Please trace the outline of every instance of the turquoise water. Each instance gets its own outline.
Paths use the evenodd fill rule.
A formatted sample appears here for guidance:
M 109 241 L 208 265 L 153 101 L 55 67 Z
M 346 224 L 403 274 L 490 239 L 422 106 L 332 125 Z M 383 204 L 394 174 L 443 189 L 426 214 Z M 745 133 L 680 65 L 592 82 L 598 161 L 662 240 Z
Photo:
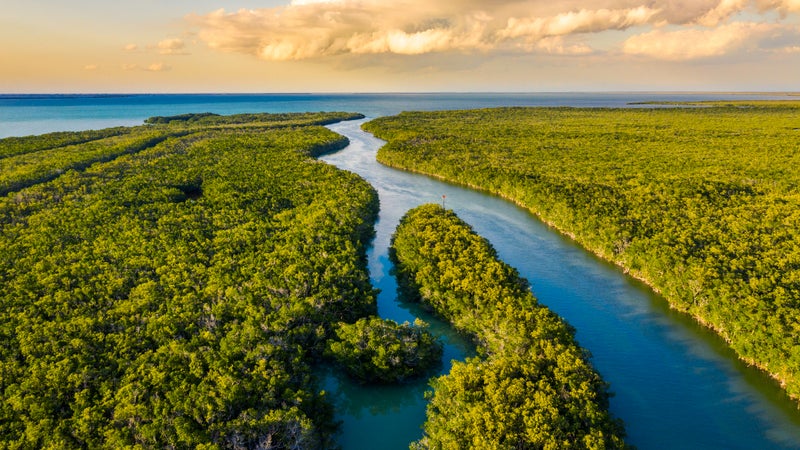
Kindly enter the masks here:
M 104 128 L 121 125 L 138 125 L 150 116 L 205 112 L 224 114 L 251 112 L 276 112 L 337 111 L 361 112 L 370 118 L 411 110 L 464 109 L 503 106 L 575 106 L 606 107 L 625 106 L 628 102 L 651 101 L 715 100 L 730 98 L 730 95 L 642 93 L 546 93 L 516 94 L 217 94 L 121 95 L 0 95 L 0 137 L 29 135 L 55 131 L 69 131 Z M 736 99 L 765 98 L 770 96 L 740 95 Z
M 445 194 L 447 205 L 493 244 L 502 258 L 528 279 L 537 298 L 576 327 L 578 341 L 593 354 L 593 362 L 615 394 L 611 401 L 611 412 L 625 421 L 629 442 L 641 449 L 765 449 L 800 448 L 800 413 L 771 378 L 739 362 L 718 337 L 685 316 L 670 310 L 664 300 L 640 283 L 551 230 L 527 212 L 500 198 L 385 167 L 375 162 L 375 152 L 382 142 L 359 129 L 360 122 L 346 122 L 329 127 L 351 139 L 351 147 L 322 159 L 364 177 L 378 190 L 381 202 L 381 214 L 369 260 L 372 278 L 380 283 L 391 277 L 387 251 L 390 236 L 404 212 L 422 203 L 439 202 Z M 375 440 L 362 433 L 368 429 L 371 436 L 391 435 L 399 424 L 413 432 L 412 421 L 424 422 L 424 414 L 416 412 L 406 397 L 402 409 L 367 413 L 372 406 L 383 401 L 378 391 L 357 402 L 350 402 L 344 416 L 342 443 L 347 449 L 375 449 Z M 409 320 L 407 306 L 397 303 L 391 295 L 379 298 L 379 314 L 397 320 Z M 418 431 L 399 441 L 381 441 L 381 448 L 407 448 L 407 443 L 420 435 Z M 424 403 L 418 392 L 411 388 L 409 395 L 417 395 L 421 410 Z
M 493 243 L 500 255 L 529 279 L 539 300 L 575 325 L 580 343 L 594 354 L 593 362 L 616 394 L 610 403 L 613 413 L 625 421 L 630 443 L 641 449 L 747 449 L 800 448 L 800 414 L 775 383 L 760 372 L 742 365 L 717 337 L 684 316 L 669 310 L 664 300 L 639 283 L 550 230 L 526 212 L 498 198 L 380 166 L 373 157 L 381 142 L 360 130 L 358 121 L 330 126 L 351 139 L 351 147 L 323 159 L 365 177 L 380 193 L 381 212 L 368 262 L 374 284 L 382 290 L 379 300 L 379 314 L 402 322 L 420 316 L 432 322 L 432 328 L 447 342 L 445 360 L 460 359 L 471 352 L 470 345 L 445 326 L 410 306 L 395 301 L 396 288 L 386 250 L 397 220 L 410 208 L 425 202 L 439 202 L 447 194 L 447 205 Z M 629 101 L 719 99 L 732 97 L 701 94 L 517 94 L 287 95 L 108 96 L 94 97 L 76 96 L 0 96 L 0 136 L 137 124 L 149 116 L 208 111 L 217 113 L 340 110 L 361 112 L 371 117 L 416 109 L 445 109 L 517 105 L 625 106 Z M 353 384 L 328 370 L 323 377 L 324 387 L 334 400 L 338 417 L 344 422 L 339 440 L 344 449 L 402 449 L 421 435 L 420 426 L 424 419 L 426 381 L 390 388 L 367 388 Z

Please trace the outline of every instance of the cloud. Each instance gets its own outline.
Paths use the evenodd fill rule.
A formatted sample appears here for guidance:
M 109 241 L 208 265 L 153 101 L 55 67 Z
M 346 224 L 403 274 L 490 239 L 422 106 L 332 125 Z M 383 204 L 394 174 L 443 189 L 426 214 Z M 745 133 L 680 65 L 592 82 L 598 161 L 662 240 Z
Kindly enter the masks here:
M 128 44 L 122 48 L 126 51 L 134 51 L 138 50 L 138 45 L 136 44 L 130 43 L 132 44 Z
M 551 17 L 537 17 L 518 19 L 513 17 L 509 19 L 506 27 L 498 32 L 498 36 L 504 39 L 510 39 L 524 37 L 530 40 L 537 40 L 551 36 L 560 36 L 578 33 L 592 33 L 610 30 L 621 30 L 648 23 L 661 11 L 641 6 L 631 9 L 611 10 L 607 9 L 591 10 L 583 9 L 579 11 L 567 12 Z
M 145 68 L 146 71 L 155 72 L 159 72 L 168 71 L 172 69 L 171 66 L 165 64 L 161 62 L 157 62 L 159 63 L 153 63 L 149 65 Z
M 337 0 L 292 0 L 290 4 L 294 6 L 303 5 L 314 4 L 335 2 Z
M 755 47 L 759 39 L 767 36 L 772 32 L 778 30 L 780 26 L 773 24 L 736 22 L 709 29 L 685 29 L 673 31 L 665 31 L 660 29 L 630 37 L 623 43 L 623 52 L 630 55 L 646 56 L 658 59 L 677 61 L 721 56 L 747 46 Z
M 395 3 L 370 0 L 356 3 L 350 0 L 311 1 L 297 0 L 283 8 L 238 11 L 231 14 L 221 9 L 202 16 L 193 16 L 188 19 L 199 28 L 198 37 L 214 49 L 251 54 L 267 60 L 296 60 L 350 53 L 359 55 L 387 53 L 403 55 L 416 55 L 434 52 L 485 52 L 500 48 L 511 48 L 520 43 L 531 44 L 548 37 L 579 33 L 590 33 L 613 29 L 622 29 L 645 22 L 658 12 L 644 7 L 622 10 L 581 10 L 548 17 L 511 17 L 507 15 L 495 16 L 480 8 L 427 7 L 419 0 Z M 506 2 L 509 7 L 526 2 Z
M 189 54 L 185 51 L 186 44 L 182 39 L 178 38 L 171 38 L 160 41 L 156 46 L 156 47 L 161 55 L 185 55 Z
M 698 18 L 695 22 L 701 25 L 712 27 L 717 25 L 727 19 L 734 14 L 743 10 L 749 2 L 748 0 L 721 0 L 717 6 Z
M 800 0 L 758 0 L 758 5 L 761 10 L 767 10 L 774 9 L 779 11 L 784 14 L 792 12 L 800 12 Z
M 94 71 L 98 69 L 100 67 L 96 64 L 88 64 L 83 67 L 84 70 L 89 71 Z
M 186 19 L 194 28 L 200 41 L 219 51 L 249 54 L 265 60 L 280 61 L 322 58 L 344 55 L 419 55 L 431 53 L 480 54 L 492 52 L 533 52 L 570 55 L 592 53 L 591 47 L 585 43 L 568 45 L 556 38 L 583 36 L 581 43 L 598 34 L 644 27 L 651 30 L 624 43 L 626 54 L 649 54 L 658 37 L 670 39 L 661 46 L 667 48 L 674 42 L 689 43 L 691 38 L 713 37 L 720 42 L 690 42 L 697 50 L 670 49 L 669 55 L 677 59 L 681 53 L 694 58 L 713 55 L 744 45 L 730 32 L 743 26 L 729 23 L 738 14 L 749 9 L 759 15 L 772 10 L 787 14 L 800 10 L 800 0 L 551 0 L 495 0 L 489 3 L 479 0 L 452 0 L 445 2 L 422 0 L 292 0 L 287 5 L 275 8 L 246 9 L 230 12 L 221 9 L 202 15 L 190 15 Z M 169 47 L 161 49 L 168 54 L 183 49 Z M 680 27 L 677 31 L 663 31 L 664 26 Z
M 547 54 L 562 55 L 585 55 L 593 53 L 593 49 L 588 45 L 584 43 L 570 44 L 566 44 L 561 36 L 555 36 L 553 37 L 543 38 L 536 43 L 535 50 L 539 50 Z
M 143 67 L 137 64 L 123 64 L 122 69 L 126 71 L 136 71 L 161 72 L 168 71 L 172 69 L 172 67 L 161 62 L 155 62 Z

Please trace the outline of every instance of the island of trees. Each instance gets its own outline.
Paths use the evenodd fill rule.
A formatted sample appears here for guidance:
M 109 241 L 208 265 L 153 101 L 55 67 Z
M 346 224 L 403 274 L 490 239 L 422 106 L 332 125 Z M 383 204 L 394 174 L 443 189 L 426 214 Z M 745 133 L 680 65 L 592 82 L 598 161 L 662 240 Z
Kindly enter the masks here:
M 365 247 L 371 237 L 378 207 L 376 192 L 360 177 L 315 160 L 312 156 L 344 147 L 348 140 L 319 125 L 361 116 L 342 113 L 219 116 L 208 114 L 153 118 L 144 126 L 0 140 L 0 405 L 0 448 L 330 448 L 335 423 L 329 401 L 313 380 L 311 366 L 329 347 L 349 335 L 347 326 L 376 313 L 375 294 L 366 270 Z
M 353 324 L 341 322 L 336 330 L 336 338 L 329 341 L 326 354 L 331 357 L 343 367 L 349 375 L 360 382 L 381 383 L 398 383 L 413 377 L 422 376 L 441 363 L 443 345 L 427 329 L 428 325 L 420 319 L 415 320 L 414 324 L 405 323 L 401 324 L 376 317 L 361 319 Z
M 436 205 L 424 205 L 407 212 L 392 239 L 391 256 L 395 263 L 399 286 L 407 299 L 421 302 L 449 321 L 459 330 L 471 336 L 478 345 L 479 356 L 454 364 L 450 373 L 433 380 L 431 384 L 434 389 L 428 409 L 423 438 L 411 446 L 418 449 L 433 448 L 517 449 L 522 448 L 558 449 L 567 448 L 586 449 L 625 448 L 622 424 L 609 416 L 607 386 L 591 366 L 587 352 L 578 346 L 571 327 L 535 299 L 526 280 L 520 277 L 516 270 L 499 260 L 493 247 L 452 212 Z
M 800 397 L 800 169 L 800 104 L 789 102 L 703 104 L 677 108 L 650 107 L 615 109 L 548 108 L 509 108 L 465 111 L 405 113 L 368 122 L 364 128 L 389 143 L 379 151 L 378 160 L 388 165 L 419 172 L 488 191 L 516 201 L 603 258 L 613 261 L 663 294 L 674 308 L 688 313 L 718 332 L 744 360 L 757 365 L 781 382 L 790 396 Z

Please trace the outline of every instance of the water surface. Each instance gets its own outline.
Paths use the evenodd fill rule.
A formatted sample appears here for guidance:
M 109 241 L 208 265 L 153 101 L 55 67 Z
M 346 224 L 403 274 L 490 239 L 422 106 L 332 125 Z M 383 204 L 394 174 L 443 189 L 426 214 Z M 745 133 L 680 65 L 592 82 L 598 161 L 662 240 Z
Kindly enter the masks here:
M 375 161 L 375 153 L 383 142 L 360 130 L 360 121 L 331 125 L 331 129 L 351 138 L 351 145 L 345 150 L 322 159 L 363 176 L 378 190 L 382 206 L 374 247 L 369 253 L 370 274 L 379 286 L 391 288 L 391 265 L 387 257 L 389 238 L 404 212 L 422 203 L 441 202 L 446 194 L 446 204 L 493 244 L 501 257 L 528 279 L 537 298 L 577 328 L 577 340 L 593 354 L 593 362 L 615 394 L 611 401 L 611 412 L 625 421 L 629 442 L 641 449 L 763 449 L 800 448 L 800 413 L 772 379 L 738 361 L 719 338 L 684 315 L 671 311 L 663 298 L 654 294 L 650 289 L 556 233 L 526 211 L 500 198 L 382 166 Z M 379 390 L 362 399 L 360 407 L 348 399 L 342 438 L 343 448 L 373 448 L 377 441 L 384 448 L 403 448 L 418 435 L 391 435 L 396 421 L 413 421 L 406 396 L 397 408 L 366 412 L 382 398 Z M 379 314 L 397 320 L 410 320 L 407 309 L 386 294 L 379 299 Z M 363 433 L 367 428 L 374 437 L 391 436 L 399 441 L 374 440 Z M 420 395 L 412 389 L 408 396 Z
M 731 98 L 742 99 L 787 98 L 781 95 L 723 94 L 630 93 L 518 93 L 508 94 L 486 93 L 444 93 L 440 94 L 161 94 L 49 95 L 0 95 L 0 137 L 29 135 L 57 131 L 73 131 L 111 127 L 139 125 L 148 117 L 190 113 L 211 112 L 219 114 L 262 112 L 278 113 L 289 112 L 338 111 L 359 112 L 370 117 L 396 114 L 402 111 L 419 110 L 462 109 L 509 106 L 557 106 L 624 107 L 630 102 L 663 101 L 720 100 Z
M 378 314 L 401 322 L 422 316 L 447 343 L 443 373 L 449 369 L 448 361 L 471 353 L 470 345 L 444 325 L 411 306 L 396 301 L 396 287 L 387 253 L 388 241 L 400 217 L 410 208 L 426 202 L 440 202 L 442 194 L 447 195 L 446 205 L 492 242 L 501 257 L 528 278 L 538 299 L 577 327 L 577 340 L 594 354 L 593 362 L 616 394 L 611 403 L 612 412 L 625 421 L 630 443 L 641 449 L 745 449 L 800 448 L 800 414 L 775 383 L 760 372 L 742 365 L 720 339 L 685 316 L 669 310 L 664 300 L 639 283 L 555 233 L 525 211 L 498 198 L 384 167 L 375 162 L 375 152 L 382 142 L 360 130 L 358 121 L 330 126 L 351 139 L 351 147 L 323 159 L 365 177 L 380 192 L 381 209 L 373 247 L 369 253 L 369 266 L 374 284 L 381 289 Z M 202 112 L 225 114 L 252 112 L 352 111 L 376 117 L 408 110 L 456 109 L 504 106 L 557 106 L 624 107 L 630 102 L 768 98 L 777 96 L 643 93 L 550 93 L 540 94 L 361 94 L 204 95 L 0 96 L 0 137 L 139 124 L 149 116 Z M 420 426 L 424 420 L 426 380 L 395 387 L 368 388 L 353 384 L 330 370 L 324 378 L 325 387 L 333 398 L 344 427 L 339 441 L 345 449 L 404 449 L 421 435 Z

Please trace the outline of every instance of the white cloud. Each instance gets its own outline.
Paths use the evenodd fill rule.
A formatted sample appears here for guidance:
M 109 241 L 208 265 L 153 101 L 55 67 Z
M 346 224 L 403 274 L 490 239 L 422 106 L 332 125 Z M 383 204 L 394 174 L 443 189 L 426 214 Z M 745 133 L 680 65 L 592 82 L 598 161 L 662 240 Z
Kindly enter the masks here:
M 623 43 L 623 52 L 630 55 L 646 56 L 658 59 L 677 61 L 721 56 L 742 48 L 748 46 L 754 47 L 759 39 L 778 29 L 777 25 L 771 24 L 737 22 L 709 29 L 684 29 L 673 31 L 667 31 L 660 29 L 630 37 Z

